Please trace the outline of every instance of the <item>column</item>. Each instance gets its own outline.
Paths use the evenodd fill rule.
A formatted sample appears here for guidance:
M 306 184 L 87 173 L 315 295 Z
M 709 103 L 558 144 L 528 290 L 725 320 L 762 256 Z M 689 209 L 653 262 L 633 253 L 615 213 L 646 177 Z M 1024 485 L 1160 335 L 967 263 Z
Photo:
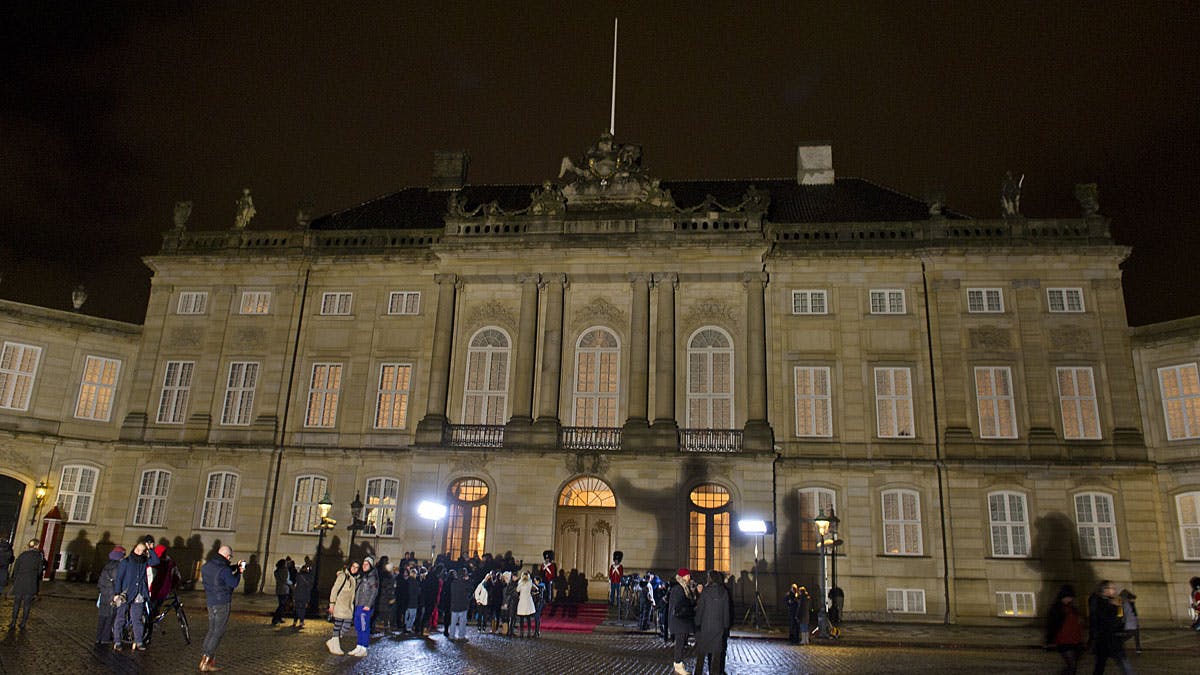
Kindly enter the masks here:
M 564 291 L 567 284 L 566 275 L 561 273 L 543 274 L 541 286 L 546 298 L 546 310 L 544 322 L 540 393 L 537 418 L 534 423 L 534 433 L 533 440 L 536 445 L 556 445 L 560 422 L 558 416 L 560 396 Z
M 417 444 L 441 444 L 442 432 L 447 420 L 446 415 L 447 398 L 450 375 L 450 360 L 452 347 L 456 294 L 459 282 L 458 277 L 454 274 L 436 274 L 433 279 L 439 286 L 433 346 L 430 368 L 426 416 L 417 424 Z
M 655 409 L 652 427 L 656 432 L 656 442 L 661 447 L 672 447 L 676 446 L 678 425 L 675 416 L 676 412 L 675 397 L 677 386 L 675 372 L 676 362 L 675 347 L 676 343 L 675 326 L 675 295 L 678 284 L 678 273 L 656 273 L 653 278 L 658 294 L 658 308 L 656 345 Z
M 518 275 L 517 280 L 521 288 L 521 299 L 517 341 L 515 355 L 513 391 L 512 414 L 505 431 L 505 445 L 520 444 L 528 439 L 520 437 L 522 433 L 527 434 L 529 426 L 532 422 L 532 402 L 534 367 L 536 351 L 536 330 L 538 306 L 538 291 L 540 276 L 535 273 L 523 273 Z
M 773 432 L 767 420 L 766 342 L 765 331 L 765 309 L 764 294 L 768 276 L 765 271 L 744 273 L 743 280 L 747 294 L 747 377 L 748 383 L 747 406 L 747 420 L 744 432 L 744 449 L 748 451 L 773 451 Z
M 638 446 L 646 441 L 644 431 L 648 429 L 648 373 L 649 351 L 649 290 L 651 275 L 645 271 L 629 274 L 633 296 L 631 316 L 628 403 L 628 411 L 623 434 L 623 445 L 628 442 Z

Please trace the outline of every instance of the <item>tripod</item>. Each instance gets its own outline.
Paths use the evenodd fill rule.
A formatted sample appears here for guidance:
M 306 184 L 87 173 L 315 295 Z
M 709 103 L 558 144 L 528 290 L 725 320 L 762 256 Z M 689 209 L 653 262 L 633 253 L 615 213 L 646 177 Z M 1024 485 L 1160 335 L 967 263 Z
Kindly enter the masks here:
M 754 628 L 771 628 L 759 589 L 759 544 L 763 538 L 761 534 L 759 540 L 755 545 L 755 551 L 754 588 L 755 600 L 747 610 L 743 618 L 743 624 L 753 621 Z

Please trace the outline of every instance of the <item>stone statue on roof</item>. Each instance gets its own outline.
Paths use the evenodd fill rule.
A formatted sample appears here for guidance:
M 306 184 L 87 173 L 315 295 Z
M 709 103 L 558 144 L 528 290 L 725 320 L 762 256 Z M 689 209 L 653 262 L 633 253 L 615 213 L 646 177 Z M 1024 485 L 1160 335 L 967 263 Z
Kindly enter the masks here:
M 769 191 L 760 189 L 751 184 L 744 193 L 742 201 L 736 210 L 758 212 L 765 212 L 768 208 L 770 204 L 770 196 Z
M 301 202 L 297 207 L 296 223 L 298 229 L 307 229 L 311 223 L 314 206 L 311 202 Z
M 669 189 L 662 188 L 660 179 L 655 178 L 650 180 L 643 188 L 637 199 L 640 203 L 655 209 L 671 210 L 675 210 L 677 206 Z
M 540 189 L 532 192 L 530 196 L 531 202 L 528 212 L 533 215 L 560 215 L 565 212 L 566 200 L 560 189 L 549 180 L 544 180 Z
M 1098 187 L 1097 183 L 1091 183 L 1087 184 L 1075 184 L 1075 196 L 1079 203 L 1085 218 L 1099 214 Z
M 1006 174 L 1001 187 L 1001 202 L 1003 211 L 1003 215 L 1007 217 L 1020 215 L 1019 211 L 1022 185 L 1023 185 L 1024 175 L 1018 179 L 1014 179 L 1010 170 Z
M 642 171 L 641 162 L 641 147 L 634 144 L 616 145 L 612 134 L 606 130 L 601 133 L 597 142 L 586 151 L 581 167 L 568 156 L 564 156 L 560 168 L 559 179 L 569 175 L 573 176 L 572 182 L 586 181 L 599 183 L 603 187 L 615 180 L 638 174 Z
M 177 201 L 174 207 L 174 225 L 177 230 L 184 230 L 192 212 L 193 203 L 190 201 Z
M 244 188 L 242 195 L 236 203 L 235 229 L 245 229 L 253 217 L 255 216 L 256 212 L 249 188 Z

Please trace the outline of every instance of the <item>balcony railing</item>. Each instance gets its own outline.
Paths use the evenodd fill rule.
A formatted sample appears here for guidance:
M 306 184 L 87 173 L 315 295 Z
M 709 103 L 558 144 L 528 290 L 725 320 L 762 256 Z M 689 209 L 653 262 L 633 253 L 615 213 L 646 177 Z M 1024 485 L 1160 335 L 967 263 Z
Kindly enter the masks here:
M 720 453 L 734 453 L 741 452 L 743 447 L 743 430 L 704 429 L 680 429 L 680 450 L 687 452 Z
M 443 434 L 443 445 L 450 447 L 477 448 L 499 448 L 503 447 L 504 425 L 446 425 Z
M 610 451 L 619 450 L 621 446 L 621 428 L 591 427 L 562 427 L 560 431 L 559 444 L 562 449 L 575 450 L 603 450 Z

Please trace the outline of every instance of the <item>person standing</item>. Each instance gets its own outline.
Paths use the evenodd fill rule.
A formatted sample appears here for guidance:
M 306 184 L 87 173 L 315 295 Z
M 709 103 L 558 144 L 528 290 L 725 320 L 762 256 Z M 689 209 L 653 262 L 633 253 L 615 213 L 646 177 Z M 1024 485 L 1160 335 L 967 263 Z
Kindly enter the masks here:
M 110 552 L 106 563 L 99 573 L 97 584 L 99 593 L 97 602 L 98 614 L 98 624 L 96 646 L 113 643 L 113 625 L 116 609 L 112 602 L 115 591 L 116 578 L 120 563 L 125 555 L 125 547 L 115 546 Z
M 344 654 L 340 644 L 340 638 L 346 631 L 347 626 L 353 624 L 355 596 L 359 566 L 358 562 L 352 561 L 338 572 L 330 592 L 328 610 L 333 619 L 333 636 L 325 643 L 331 654 L 338 655 Z
M 114 651 L 121 649 L 125 625 L 132 625 L 134 643 L 133 650 L 144 650 L 146 605 L 150 598 L 147 568 L 156 565 L 160 562 L 157 554 L 152 547 L 154 543 L 153 537 L 148 535 L 138 542 L 121 563 L 118 569 L 115 591 L 114 603 L 117 607 L 113 629 Z
M 1112 659 L 1121 669 L 1125 675 L 1129 675 L 1133 672 L 1124 649 L 1122 632 L 1124 623 L 1121 613 L 1121 603 L 1114 584 L 1106 579 L 1100 583 L 1089 601 L 1090 618 L 1090 628 L 1095 659 L 1093 675 L 1100 675 L 1104 672 L 1107 660 Z
M 293 589 L 293 605 L 294 613 L 293 628 L 303 629 L 307 611 L 307 607 L 311 600 L 315 582 L 313 571 L 309 565 L 305 564 L 298 571 Z
M 671 643 L 671 638 L 669 628 L 669 590 L 670 586 L 662 579 L 656 577 L 653 591 L 655 603 L 658 614 L 658 633 L 668 647 Z
M 810 644 L 810 618 L 812 606 L 812 598 L 805 586 L 799 586 L 799 604 L 797 613 L 797 617 L 799 622 L 799 630 L 800 644 L 805 645 Z
M 24 607 L 24 612 L 21 618 L 19 626 L 21 630 L 25 630 L 33 600 L 40 589 L 41 576 L 45 566 L 45 561 L 39 548 L 40 542 L 36 539 L 30 539 L 27 545 L 27 549 L 17 557 L 12 569 L 12 590 L 13 602 L 12 617 L 7 630 L 13 630 L 17 625 L 19 611 Z
M 410 634 L 414 632 L 417 622 L 421 596 L 421 584 L 419 568 L 410 566 L 406 571 L 406 578 L 404 582 L 405 594 L 404 631 Z
M 533 584 L 532 594 L 535 606 L 534 619 L 534 637 L 540 637 L 540 631 L 541 617 L 547 601 L 548 593 L 547 587 L 542 579 L 535 576 L 533 579 Z
M 621 583 L 624 575 L 623 564 L 623 552 L 618 550 L 613 552 L 613 560 L 609 567 L 608 574 L 610 584 L 609 605 L 615 607 L 618 602 Z
M 220 546 L 216 555 L 209 559 L 201 568 L 201 579 L 205 592 L 208 617 L 208 627 L 203 644 L 203 650 L 199 670 L 203 672 L 215 672 L 223 669 L 215 663 L 214 653 L 227 627 L 233 593 L 239 582 L 247 564 L 242 560 L 236 565 L 231 564 L 232 550 L 229 546 Z
M 696 606 L 696 661 L 694 673 L 700 675 L 704 672 L 704 665 L 707 658 L 708 672 L 712 675 L 724 675 L 724 653 L 725 633 L 731 626 L 731 616 L 728 592 L 724 584 L 724 575 L 716 571 L 710 571 Z
M 799 586 L 793 583 L 785 597 L 785 602 L 787 609 L 789 632 L 788 642 L 791 644 L 800 644 L 799 597 Z
M 532 592 L 534 584 L 528 570 L 522 572 L 517 587 L 518 600 L 516 613 L 519 623 L 519 636 L 524 637 L 532 633 L 532 617 L 536 611 L 536 607 Z
M 394 572 L 394 565 L 389 562 L 385 563 L 387 556 L 380 558 L 380 564 L 378 568 L 379 586 L 376 603 L 376 610 L 372 617 L 372 622 L 381 626 L 383 634 L 389 634 L 396 627 L 395 616 L 397 578 Z M 372 634 L 376 632 L 373 625 Z
M 1074 675 L 1077 670 L 1079 658 L 1084 652 L 1084 636 L 1082 622 L 1075 604 L 1075 589 L 1067 583 L 1060 588 L 1048 613 L 1045 637 L 1045 645 L 1054 647 L 1060 654 L 1064 662 L 1063 668 L 1059 671 L 1063 675 Z
M 451 570 L 448 575 L 451 619 L 449 637 L 453 641 L 467 641 L 466 631 L 467 615 L 470 607 L 471 595 L 471 582 L 465 570 Z
M 1135 653 L 1139 655 L 1142 654 L 1140 638 L 1140 625 L 1135 602 L 1137 596 L 1127 589 L 1122 589 L 1119 594 L 1122 603 L 1124 626 L 1123 625 L 1125 635 L 1132 635 L 1135 643 Z
M 378 576 L 374 568 L 374 560 L 372 556 L 366 556 L 362 563 L 358 581 L 355 591 L 353 616 L 357 639 L 357 645 L 347 654 L 357 657 L 364 657 L 367 653 L 371 635 L 371 619 L 379 589 Z
M 273 574 L 275 585 L 275 594 L 277 598 L 277 607 L 272 616 L 271 625 L 275 626 L 282 623 L 288 599 L 291 595 L 291 584 L 289 572 L 287 568 L 287 564 L 285 559 L 279 559 L 276 564 Z
M 1200 631 L 1200 576 L 1196 576 L 1191 578 L 1189 582 L 1190 588 L 1189 605 L 1191 609 L 1194 620 L 1191 626 L 1195 631 Z
M 0 595 L 2 595 L 8 581 L 9 573 L 9 567 L 14 560 L 12 544 L 6 539 L 0 539 Z
M 177 594 L 178 588 L 182 583 L 182 579 L 175 562 L 168 552 L 167 545 L 159 544 L 153 548 L 159 559 L 159 563 L 150 569 L 152 580 L 149 585 L 150 595 L 150 616 L 157 620 L 160 608 L 167 598 Z
M 668 602 L 670 609 L 669 628 L 675 638 L 673 666 L 675 672 L 679 675 L 688 675 L 683 663 L 689 636 L 694 632 L 695 606 L 696 598 L 689 569 L 680 568 L 670 589 L 668 596 Z

